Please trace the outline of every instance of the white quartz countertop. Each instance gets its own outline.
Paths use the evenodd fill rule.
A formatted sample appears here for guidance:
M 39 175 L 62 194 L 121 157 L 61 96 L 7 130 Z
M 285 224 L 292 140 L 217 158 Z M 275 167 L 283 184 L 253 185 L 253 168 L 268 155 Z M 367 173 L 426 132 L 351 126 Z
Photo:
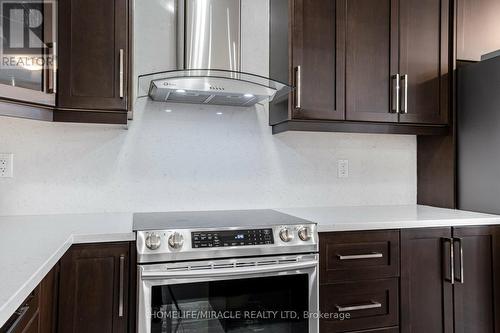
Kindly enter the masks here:
M 0 328 L 60 259 L 72 244 L 83 243 L 129 241 L 136 239 L 132 229 L 133 213 L 108 214 L 49 215 L 41 216 L 0 216 Z M 500 216 L 412 205 L 407 206 L 320 207 L 316 208 L 284 208 L 276 210 L 318 223 L 319 232 L 389 229 L 398 229 L 424 227 L 480 225 L 500 224 Z
M 319 232 L 346 231 L 393 229 L 422 228 L 453 226 L 482 225 L 491 225 L 500 224 L 500 216 L 496 215 L 477 213 L 457 210 L 445 209 L 419 205 L 410 205 L 406 206 L 381 206 L 337 207 L 295 208 L 290 208 L 276 209 L 279 211 L 317 223 Z
M 80 243 L 130 241 L 135 239 L 135 235 L 132 231 L 132 214 L 83 214 L 77 215 L 16 216 L 0 216 L 0 328 L 4 324 L 59 260 L 72 244 Z

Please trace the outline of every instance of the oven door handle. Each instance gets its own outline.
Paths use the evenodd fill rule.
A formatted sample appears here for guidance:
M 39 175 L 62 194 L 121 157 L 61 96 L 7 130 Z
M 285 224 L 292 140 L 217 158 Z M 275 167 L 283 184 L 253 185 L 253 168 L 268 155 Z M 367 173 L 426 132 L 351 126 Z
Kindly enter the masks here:
M 177 270 L 173 269 L 169 270 L 147 271 L 142 271 L 141 276 L 142 280 L 146 280 L 189 278 L 202 278 L 235 276 L 242 275 L 281 272 L 305 269 L 312 268 L 316 268 L 318 264 L 318 260 L 307 260 L 309 261 L 279 264 L 263 265 L 256 265 L 240 267 L 224 268 L 213 268 L 193 269 Z

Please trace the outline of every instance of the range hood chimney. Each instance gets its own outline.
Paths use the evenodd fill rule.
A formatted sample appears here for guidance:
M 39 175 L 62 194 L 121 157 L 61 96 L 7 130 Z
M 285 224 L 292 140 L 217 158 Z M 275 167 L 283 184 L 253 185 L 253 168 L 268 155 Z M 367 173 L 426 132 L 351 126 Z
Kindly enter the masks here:
M 139 76 L 139 97 L 149 96 L 153 101 L 247 107 L 266 100 L 277 102 L 286 98 L 293 88 L 286 84 L 262 76 L 241 72 L 241 0 L 178 0 L 176 4 L 177 22 L 176 26 L 177 34 L 177 69 L 170 71 Z

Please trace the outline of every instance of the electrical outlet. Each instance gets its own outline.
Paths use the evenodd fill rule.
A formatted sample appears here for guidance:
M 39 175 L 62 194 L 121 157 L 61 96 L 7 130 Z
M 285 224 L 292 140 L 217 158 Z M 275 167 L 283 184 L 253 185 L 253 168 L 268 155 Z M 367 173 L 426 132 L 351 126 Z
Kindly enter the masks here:
M 13 163 L 14 155 L 12 154 L 4 153 L 0 153 L 0 178 L 12 178 L 13 176 Z
M 338 178 L 348 178 L 349 176 L 349 161 L 347 160 L 338 160 L 337 174 Z

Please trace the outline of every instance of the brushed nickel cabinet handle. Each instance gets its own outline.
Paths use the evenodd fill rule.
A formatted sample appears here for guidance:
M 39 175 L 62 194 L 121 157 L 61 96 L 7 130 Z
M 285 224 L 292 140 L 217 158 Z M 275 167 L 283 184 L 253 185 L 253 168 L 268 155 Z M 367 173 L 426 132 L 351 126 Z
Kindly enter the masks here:
M 369 254 L 349 255 L 337 255 L 340 261 L 341 260 L 352 260 L 367 259 L 371 259 L 382 258 L 384 254 L 380 253 L 369 253 Z
M 343 312 L 358 311 L 372 309 L 381 308 L 382 304 L 378 302 L 372 301 L 368 304 L 365 304 L 353 306 L 342 306 L 336 305 L 337 311 L 339 312 Z
M 50 72 L 50 68 L 48 65 L 48 60 L 50 57 L 50 53 L 49 49 L 50 47 L 50 43 L 46 43 L 47 48 L 43 50 L 44 62 L 43 60 L 42 69 L 42 75 L 43 81 L 42 88 L 42 92 L 47 93 L 51 93 L 51 86 L 49 74 Z
M 57 49 L 57 43 L 55 42 L 53 42 L 53 54 L 52 73 L 53 80 L 52 89 L 52 93 L 57 93 Z
M 459 248 L 459 257 L 460 271 L 460 275 L 457 279 L 455 276 L 455 281 L 460 282 L 458 283 L 464 284 L 464 265 L 463 246 L 463 239 L 461 238 L 455 238 L 454 241 L 457 242 L 458 242 Z
M 124 98 L 124 50 L 120 48 L 119 53 L 119 96 L 120 98 Z
M 401 88 L 403 91 L 401 105 L 401 114 L 407 114 L 408 112 L 408 82 L 409 78 L 407 74 L 401 76 L 402 86 L 402 88 Z
M 121 255 L 119 260 L 120 260 L 119 266 L 120 264 L 119 289 L 119 300 L 118 313 L 119 317 L 123 317 L 124 311 L 124 272 L 125 256 Z
M 401 91 L 400 82 L 400 74 L 396 74 L 392 76 L 393 82 L 393 91 L 392 106 L 391 113 L 396 113 L 396 114 L 400 112 L 400 89 Z
M 295 108 L 300 109 L 301 107 L 301 93 L 302 95 L 301 89 L 301 85 L 302 81 L 301 76 L 301 65 L 297 66 L 295 71 L 296 79 L 296 99 Z
M 49 94 L 55 94 L 57 91 L 57 67 L 56 63 L 57 49 L 56 41 L 51 43 L 47 43 L 47 48 L 44 52 L 44 56 L 46 57 L 42 66 L 42 68 L 44 79 L 43 88 L 43 92 Z M 50 57 L 50 48 L 52 51 L 52 65 L 49 61 Z
M 6 333 L 12 333 L 16 331 L 23 318 L 24 318 L 27 313 L 29 309 L 29 305 L 25 305 L 16 311 L 15 314 L 16 315 L 18 316 L 16 320 L 13 323 L 6 331 Z
M 453 285 L 455 282 L 455 276 L 454 272 L 455 268 L 454 261 L 454 239 L 452 238 L 443 238 L 444 242 L 450 244 L 449 249 L 450 253 L 449 255 L 449 259 L 450 279 L 445 278 L 445 280 L 447 280 Z M 445 251 L 445 247 L 443 247 L 443 252 Z M 445 253 L 443 253 L 443 257 L 445 257 Z

